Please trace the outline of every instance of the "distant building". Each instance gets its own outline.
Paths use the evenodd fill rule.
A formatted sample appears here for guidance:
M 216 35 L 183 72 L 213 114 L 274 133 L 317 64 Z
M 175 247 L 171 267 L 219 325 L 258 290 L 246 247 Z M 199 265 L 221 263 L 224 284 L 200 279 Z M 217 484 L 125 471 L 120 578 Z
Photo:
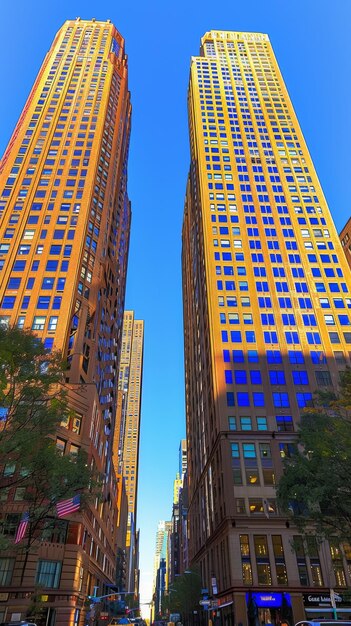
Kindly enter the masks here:
M 348 263 L 351 269 L 351 218 L 350 218 L 345 225 L 339 235 L 346 257 Z
M 182 544 L 183 546 L 182 529 L 183 525 L 182 520 L 182 505 L 183 499 L 182 494 L 184 483 L 184 479 L 186 475 L 187 460 L 186 451 L 186 441 L 181 439 L 179 450 L 179 470 L 181 474 L 177 472 L 173 490 L 173 498 L 171 528 L 169 543 L 169 558 L 168 575 L 170 584 L 186 569 L 182 560 Z
M 160 521 L 157 529 L 154 561 L 153 576 L 153 600 L 151 606 L 151 621 L 154 620 L 160 608 L 160 602 L 159 598 L 160 590 L 160 585 L 164 588 L 168 588 L 169 555 L 169 538 L 171 530 L 171 521 Z
M 127 566 L 126 583 L 128 590 L 134 589 L 136 596 L 139 592 L 137 582 L 139 578 L 138 567 L 139 556 L 137 552 L 137 520 L 137 498 L 141 405 L 143 361 L 144 321 L 135 319 L 133 311 L 125 311 L 123 318 L 122 347 L 119 372 L 116 426 L 114 440 L 114 464 L 117 471 L 122 473 L 124 479 L 128 505 L 128 521 L 126 541 L 126 560 Z
M 187 451 L 186 440 L 184 439 L 180 441 L 179 452 L 179 473 L 181 478 L 182 478 L 186 471 L 187 465 Z

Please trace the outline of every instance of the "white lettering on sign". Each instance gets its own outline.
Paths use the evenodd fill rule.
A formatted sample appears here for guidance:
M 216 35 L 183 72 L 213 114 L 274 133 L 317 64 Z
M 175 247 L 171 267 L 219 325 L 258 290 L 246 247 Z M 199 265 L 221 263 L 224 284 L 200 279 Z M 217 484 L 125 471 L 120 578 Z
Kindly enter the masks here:
M 308 600 L 309 602 L 320 603 L 331 603 L 331 597 L 328 595 L 308 595 Z M 342 597 L 335 593 L 334 598 L 336 602 L 340 602 L 342 601 Z

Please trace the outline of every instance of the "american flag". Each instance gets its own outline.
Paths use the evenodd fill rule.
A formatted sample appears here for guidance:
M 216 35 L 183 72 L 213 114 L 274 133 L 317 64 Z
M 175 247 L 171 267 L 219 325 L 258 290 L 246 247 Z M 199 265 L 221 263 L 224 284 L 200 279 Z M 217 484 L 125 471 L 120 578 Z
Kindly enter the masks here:
M 29 514 L 28 512 L 24 512 L 18 526 L 14 542 L 16 544 L 20 542 L 24 537 L 29 523 Z
M 58 517 L 63 517 L 79 510 L 80 506 L 80 493 L 70 498 L 56 503 L 57 513 Z

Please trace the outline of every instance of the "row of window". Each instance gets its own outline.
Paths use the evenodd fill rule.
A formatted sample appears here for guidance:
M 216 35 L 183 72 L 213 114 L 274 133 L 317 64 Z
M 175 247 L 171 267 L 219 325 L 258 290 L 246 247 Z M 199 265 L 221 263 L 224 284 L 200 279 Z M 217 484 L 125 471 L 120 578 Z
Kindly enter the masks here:
M 39 559 L 37 563 L 37 567 L 35 577 L 35 584 L 45 588 L 53 588 L 57 589 L 59 587 L 61 574 L 62 562 L 60 561 L 54 561 Z M 0 558 L 0 586 L 7 586 L 11 584 L 12 576 L 15 563 L 15 558 Z
M 225 331 L 221 331 L 221 337 L 222 343 L 243 343 L 244 340 L 247 343 L 256 343 L 256 332 L 251 330 L 243 331 Z M 296 331 L 284 331 L 284 337 L 285 343 L 289 345 L 294 344 L 296 345 L 301 343 L 299 333 Z M 279 344 L 278 334 L 274 331 L 263 331 L 263 339 L 265 344 Z M 306 332 L 306 340 L 309 345 L 321 345 L 322 343 L 321 337 L 319 332 Z M 334 344 L 342 342 L 338 332 L 329 332 L 328 334 L 330 343 Z M 351 342 L 351 332 L 343 332 L 343 341 L 349 345 Z

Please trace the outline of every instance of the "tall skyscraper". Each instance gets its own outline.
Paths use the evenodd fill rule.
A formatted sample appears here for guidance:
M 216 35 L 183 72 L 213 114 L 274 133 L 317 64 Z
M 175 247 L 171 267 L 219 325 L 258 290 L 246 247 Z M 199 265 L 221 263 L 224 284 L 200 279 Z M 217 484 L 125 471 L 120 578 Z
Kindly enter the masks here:
M 127 584 L 128 590 L 136 589 L 135 581 L 138 580 L 137 568 L 138 558 L 136 554 L 136 528 L 138 472 L 140 427 L 143 359 L 144 321 L 140 320 L 135 320 L 133 311 L 125 311 L 123 319 L 122 346 L 119 372 L 117 414 L 114 444 L 114 462 L 117 473 L 121 472 L 124 478 L 128 504 L 128 521 L 126 546 L 127 550 Z
M 338 591 L 351 583 L 345 557 L 311 542 L 308 550 L 275 503 L 275 483 L 282 471 L 282 459 L 290 454 L 301 412 L 313 403 L 314 390 L 337 388 L 340 370 L 350 363 L 350 272 L 323 193 L 270 43 L 266 34 L 210 31 L 203 36 L 200 56 L 192 58 L 188 99 L 191 155 L 191 166 L 187 185 L 183 230 L 183 277 L 189 505 L 189 564 L 200 564 L 203 583 L 218 600 L 218 612 L 226 623 L 247 623 L 248 590 L 255 592 L 259 622 L 276 623 L 284 614 L 284 605 L 291 603 L 295 621 L 311 615 L 321 592 L 328 596 L 334 575 Z M 331 604 L 327 601 L 320 613 L 331 617 Z M 296 552 L 290 548 L 295 539 Z
M 65 518 L 65 532 L 39 545 L 31 552 L 23 586 L 26 593 L 17 593 L 19 558 L 11 554 L 5 566 L 9 568 L 4 591 L 9 594 L 6 619 L 25 617 L 32 590 L 40 586 L 45 592 L 44 624 L 84 624 L 87 594 L 102 594 L 115 579 L 116 559 L 116 480 L 112 462 L 112 443 L 116 410 L 117 378 L 121 340 L 130 221 L 130 205 L 127 193 L 127 166 L 131 108 L 127 80 L 127 61 L 123 39 L 110 21 L 82 20 L 66 21 L 58 32 L 40 70 L 0 165 L 0 322 L 34 330 L 48 348 L 60 350 L 68 361 L 67 382 L 70 404 L 75 413 L 69 423 L 62 423 L 57 434 L 57 444 L 63 454 L 75 455 L 81 447 L 88 453 L 89 463 L 104 479 L 100 497 L 83 511 Z M 20 514 L 20 504 L 8 500 L 5 507 L 9 515 Z

